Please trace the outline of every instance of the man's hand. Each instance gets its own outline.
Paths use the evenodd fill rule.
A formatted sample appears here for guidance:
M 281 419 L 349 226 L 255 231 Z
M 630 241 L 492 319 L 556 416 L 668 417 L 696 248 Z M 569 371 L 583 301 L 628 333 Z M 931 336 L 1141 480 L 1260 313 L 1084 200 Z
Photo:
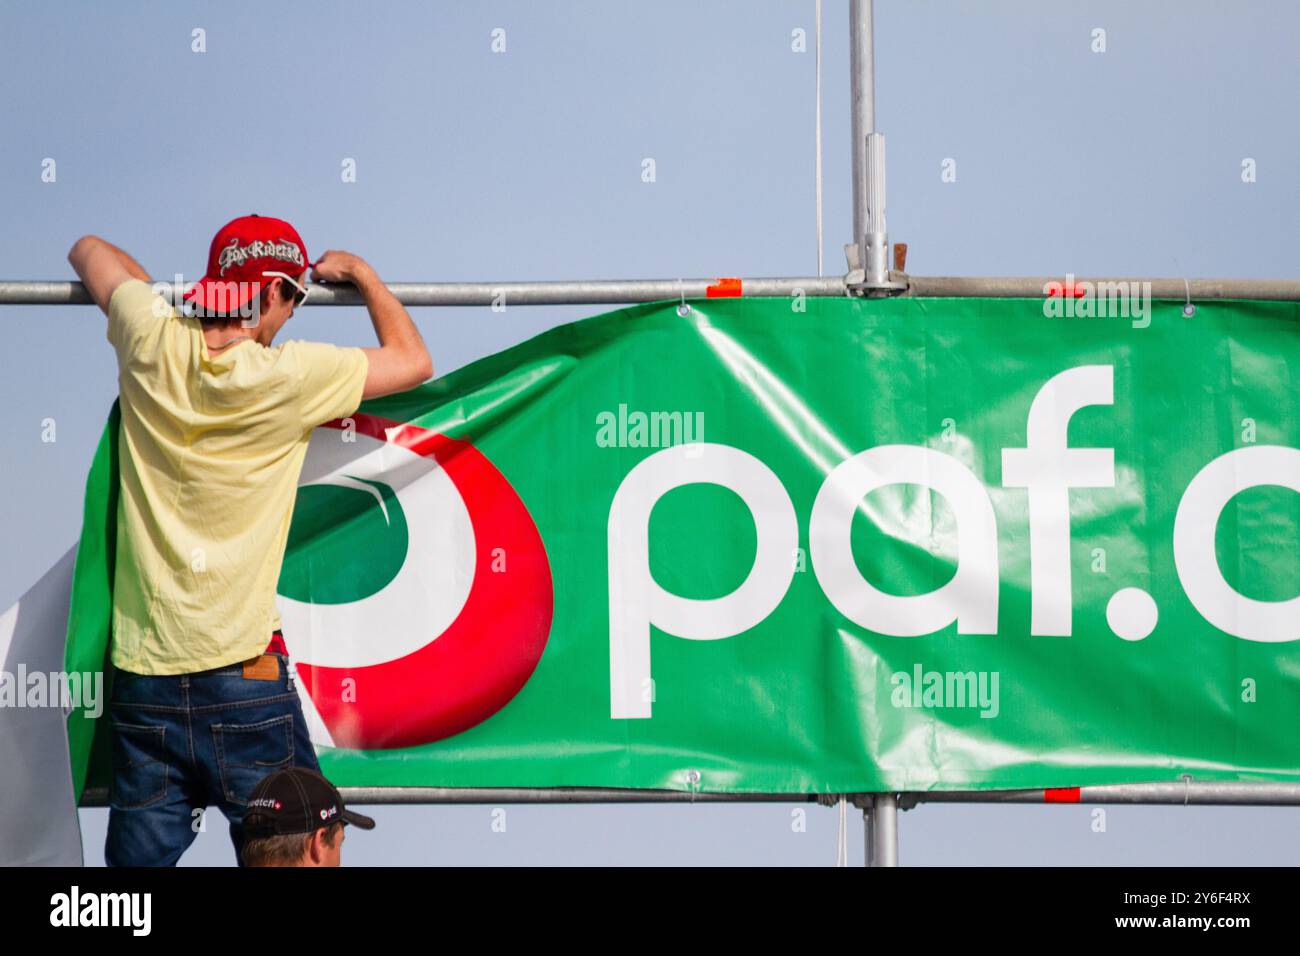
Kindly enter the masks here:
M 327 250 L 314 265 L 312 277 L 315 281 L 332 282 L 354 282 L 361 276 L 368 272 L 373 274 L 373 270 L 363 259 L 351 253 L 339 250 Z
M 112 293 L 123 283 L 133 278 L 149 282 L 151 277 L 137 262 L 122 250 L 97 236 L 87 235 L 77 241 L 68 254 L 68 259 L 94 301 L 107 314 Z
M 353 282 L 364 299 L 381 347 L 363 349 L 368 359 L 368 371 L 363 393 L 364 400 L 408 390 L 429 379 L 433 373 L 431 360 L 420 335 L 408 313 L 367 262 L 354 254 L 337 250 L 328 250 L 313 267 L 313 279 L 328 282 Z

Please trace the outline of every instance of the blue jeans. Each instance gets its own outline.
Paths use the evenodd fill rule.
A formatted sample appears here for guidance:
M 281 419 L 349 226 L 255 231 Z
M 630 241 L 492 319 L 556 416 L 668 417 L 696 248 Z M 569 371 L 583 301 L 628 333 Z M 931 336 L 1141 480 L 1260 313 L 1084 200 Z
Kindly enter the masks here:
M 206 807 L 216 804 L 228 821 L 237 861 L 243 844 L 240 823 L 253 787 L 267 774 L 294 764 L 320 771 L 285 656 L 278 654 L 279 676 L 270 680 L 243 677 L 242 663 L 194 674 L 154 676 L 115 670 L 111 703 L 113 772 L 110 789 L 110 814 L 104 858 L 109 866 L 173 866 L 202 829 Z

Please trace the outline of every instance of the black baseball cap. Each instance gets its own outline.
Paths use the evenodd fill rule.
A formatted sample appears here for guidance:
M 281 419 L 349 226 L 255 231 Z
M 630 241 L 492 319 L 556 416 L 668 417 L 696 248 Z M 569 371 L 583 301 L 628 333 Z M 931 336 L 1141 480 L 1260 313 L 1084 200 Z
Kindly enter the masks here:
M 321 774 L 303 767 L 290 767 L 270 774 L 258 783 L 251 794 L 242 823 L 243 834 L 247 839 L 312 832 L 340 820 L 367 830 L 375 828 L 375 821 L 371 818 L 345 808 L 339 791 Z

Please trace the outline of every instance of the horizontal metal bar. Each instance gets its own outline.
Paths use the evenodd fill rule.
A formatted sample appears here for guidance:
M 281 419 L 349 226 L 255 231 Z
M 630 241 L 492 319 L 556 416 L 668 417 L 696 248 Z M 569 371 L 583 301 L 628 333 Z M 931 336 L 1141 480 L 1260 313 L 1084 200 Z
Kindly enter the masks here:
M 610 788 L 449 788 L 427 787 L 341 787 L 340 792 L 348 804 L 383 805 L 614 804 L 698 803 L 779 803 L 816 802 L 817 796 L 813 794 L 781 793 L 721 793 Z M 104 807 L 109 805 L 107 788 L 89 788 L 84 792 L 80 806 L 85 807 Z
M 911 803 L 1115 804 L 1174 805 L 1293 806 L 1300 805 L 1300 784 L 1265 782 L 1196 782 L 1192 781 L 1088 786 L 1078 788 L 1077 800 L 1072 791 L 1058 790 L 954 791 L 911 793 L 906 795 Z
M 1069 277 L 1076 289 L 1086 283 L 1096 286 L 1124 283 L 1120 288 L 1129 290 L 1131 295 L 1144 293 L 1144 283 L 1150 283 L 1150 298 L 1200 301 L 1222 299 L 1248 299 L 1300 301 L 1300 280 L 1254 279 L 1199 279 L 1112 277 L 1081 277 Z M 1062 284 L 1063 277 L 932 277 L 907 276 L 907 295 L 918 297 L 945 297 L 1044 298 L 1048 283 Z
M 406 306 L 490 306 L 586 304 L 620 304 L 678 299 L 705 299 L 708 287 L 716 284 L 718 279 L 681 279 L 519 282 L 388 283 L 388 287 Z M 93 304 L 81 282 L 58 281 L 0 281 L 0 305 L 50 305 Z M 801 291 L 809 297 L 843 296 L 847 291 L 842 277 L 742 278 L 742 289 L 745 296 L 791 296 Z M 306 304 L 311 305 L 359 305 L 364 300 L 351 284 L 313 284 Z M 191 283 L 159 283 L 161 292 L 173 302 Z
M 1284 806 L 1300 806 L 1300 784 L 1287 783 L 1199 782 L 1165 782 L 1079 787 L 1077 798 L 1065 791 L 1023 790 L 907 792 L 899 795 L 898 807 L 908 809 L 920 803 L 1057 804 L 1102 804 Z M 723 793 L 605 788 L 447 788 L 425 787 L 344 787 L 340 790 L 347 803 L 366 805 L 623 804 L 704 803 L 783 803 L 818 802 L 819 795 L 796 793 Z M 101 807 L 109 805 L 106 788 L 86 789 L 81 803 L 82 807 Z M 869 805 L 872 794 L 851 794 L 858 805 Z
M 807 794 L 719 793 L 609 788 L 476 788 L 472 789 L 436 788 L 351 787 L 340 790 L 346 801 L 367 804 L 618 804 L 645 803 L 769 803 L 814 802 L 817 796 Z
M 703 298 L 718 279 L 681 279 L 513 282 L 389 283 L 389 287 L 404 305 L 420 307 L 449 306 L 615 304 Z M 1201 301 L 1221 299 L 1251 299 L 1300 301 L 1300 280 L 1252 279 L 1156 279 L 1101 277 L 1073 277 L 1075 287 L 1091 282 L 1104 295 L 1113 283 L 1126 283 L 1129 294 L 1142 294 L 1149 281 L 1151 298 Z M 920 277 L 894 273 L 890 277 L 905 288 L 904 294 L 916 297 L 976 297 L 1043 298 L 1048 283 L 1062 283 L 1062 277 Z M 65 281 L 0 281 L 0 305 L 51 305 L 92 304 L 81 283 Z M 836 297 L 848 294 L 844 277 L 782 277 L 741 279 L 744 296 L 791 296 L 801 291 L 808 297 Z M 307 305 L 360 305 L 361 297 L 352 285 L 314 284 Z M 174 298 L 182 292 L 186 284 L 161 284 L 163 293 Z

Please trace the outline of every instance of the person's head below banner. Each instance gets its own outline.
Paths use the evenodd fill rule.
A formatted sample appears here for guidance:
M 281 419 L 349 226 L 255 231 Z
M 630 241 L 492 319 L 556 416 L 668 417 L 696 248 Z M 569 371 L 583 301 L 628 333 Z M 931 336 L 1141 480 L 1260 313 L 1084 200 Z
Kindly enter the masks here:
M 307 270 L 313 265 L 308 258 L 304 242 L 294 227 L 284 220 L 254 214 L 234 219 L 219 230 L 211 243 L 206 275 L 185 293 L 183 299 L 206 328 L 255 329 L 255 337 L 268 347 L 275 335 L 309 293 Z
M 245 865 L 252 867 L 319 867 L 340 865 L 344 825 L 349 824 L 368 830 L 375 826 L 374 819 L 346 809 L 338 790 L 323 775 L 302 767 L 292 767 L 269 774 L 253 790 L 241 825 L 244 839 L 242 854 Z

